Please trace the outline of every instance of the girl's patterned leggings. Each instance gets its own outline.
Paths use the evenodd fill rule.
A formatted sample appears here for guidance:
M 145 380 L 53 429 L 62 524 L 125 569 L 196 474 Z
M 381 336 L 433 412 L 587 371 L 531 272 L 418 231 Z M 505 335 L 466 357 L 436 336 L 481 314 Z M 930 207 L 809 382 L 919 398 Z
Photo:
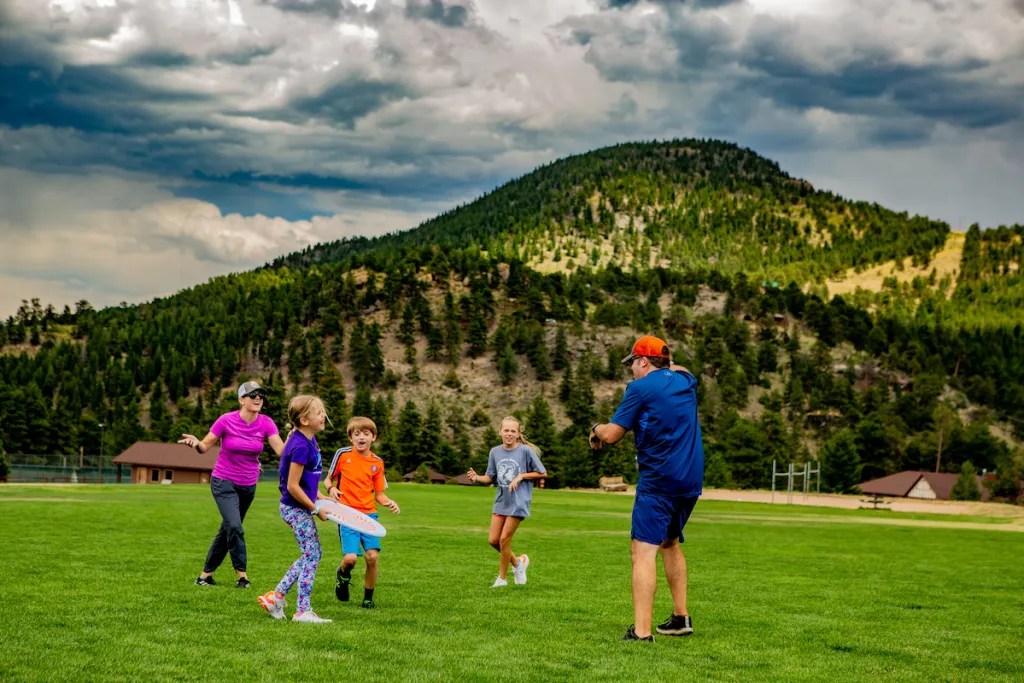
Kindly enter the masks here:
M 308 510 L 281 504 L 280 511 L 282 518 L 292 529 L 302 555 L 294 562 L 275 590 L 282 594 L 287 594 L 294 584 L 298 582 L 298 599 L 297 612 L 305 612 L 310 610 L 310 598 L 316 573 L 322 554 L 322 550 L 318 533 L 313 517 Z

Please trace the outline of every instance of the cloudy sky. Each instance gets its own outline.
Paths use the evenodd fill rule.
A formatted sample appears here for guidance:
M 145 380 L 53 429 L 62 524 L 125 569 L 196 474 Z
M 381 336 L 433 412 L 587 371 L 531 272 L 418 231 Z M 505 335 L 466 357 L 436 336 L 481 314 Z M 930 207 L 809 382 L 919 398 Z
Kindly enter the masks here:
M 12 313 L 22 298 L 39 297 L 58 306 L 84 298 L 97 305 L 139 301 L 176 291 L 222 273 L 246 269 L 311 243 L 405 228 L 555 158 L 622 141 L 690 136 L 723 138 L 752 148 L 821 188 L 950 221 L 953 228 L 1024 221 L 1024 0 L 52 0 L 0 0 L 0 317 Z

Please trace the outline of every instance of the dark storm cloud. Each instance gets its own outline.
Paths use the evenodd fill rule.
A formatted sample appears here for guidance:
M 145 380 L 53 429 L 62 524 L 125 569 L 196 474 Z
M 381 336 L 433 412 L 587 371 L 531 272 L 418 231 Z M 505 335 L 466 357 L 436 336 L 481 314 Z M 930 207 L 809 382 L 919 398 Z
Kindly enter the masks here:
M 343 0 L 260 0 L 261 4 L 268 5 L 285 12 L 293 12 L 303 14 L 320 14 L 335 19 L 339 18 L 342 14 L 351 9 L 351 5 Z
M 105 66 L 80 66 L 66 65 L 56 74 L 41 66 L 0 66 L 0 123 L 15 128 L 30 126 L 50 126 L 56 128 L 71 128 L 79 131 L 126 134 L 144 134 L 166 130 L 170 124 L 157 115 L 149 105 L 199 102 L 209 99 L 202 94 L 170 92 L 147 87 L 135 79 L 124 75 L 116 68 Z
M 245 112 L 244 115 L 299 124 L 315 120 L 351 130 L 357 120 L 383 107 L 388 103 L 411 95 L 411 91 L 404 84 L 362 80 L 353 78 L 330 85 L 320 92 L 315 94 L 298 96 L 289 101 L 287 107 L 263 110 L 259 112 Z
M 381 187 L 341 176 L 326 176 L 309 173 L 286 176 L 274 174 L 262 174 L 249 171 L 234 171 L 228 174 L 220 175 L 211 175 L 197 169 L 193 175 L 198 180 L 221 184 L 229 184 L 239 186 L 254 186 L 258 184 L 272 184 L 287 187 L 304 188 L 320 190 L 371 190 L 378 191 Z
M 446 5 L 443 0 L 408 0 L 406 7 L 405 14 L 408 18 L 428 20 L 450 28 L 460 28 L 466 26 L 469 21 L 470 15 L 469 9 L 465 6 L 453 3 Z
M 979 59 L 965 59 L 946 64 L 913 65 L 901 63 L 889 52 L 876 47 L 860 49 L 856 58 L 837 66 L 820 64 L 794 52 L 793 46 L 800 36 L 791 33 L 762 30 L 737 56 L 738 63 L 753 74 L 742 81 L 743 85 L 764 95 L 783 107 L 801 109 L 816 107 L 843 113 L 878 116 L 913 116 L 966 128 L 984 128 L 1002 125 L 1021 118 L 1024 87 L 969 80 L 971 75 L 991 65 Z
M 744 2 L 747 0 L 647 0 L 652 4 L 657 4 L 669 8 L 687 6 L 698 8 L 715 8 Z M 615 9 L 628 8 L 637 5 L 642 4 L 645 0 L 606 0 L 604 6 L 610 9 Z

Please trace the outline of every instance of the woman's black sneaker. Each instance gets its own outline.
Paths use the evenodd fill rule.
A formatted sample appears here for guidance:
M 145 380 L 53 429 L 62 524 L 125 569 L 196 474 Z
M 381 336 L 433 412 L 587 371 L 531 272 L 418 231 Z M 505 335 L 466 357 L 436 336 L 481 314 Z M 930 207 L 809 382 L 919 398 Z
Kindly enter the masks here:
M 626 641 L 656 642 L 653 635 L 641 638 L 635 633 L 634 626 L 631 626 L 621 640 Z
M 369 609 L 375 609 L 375 604 L 373 600 L 363 600 L 361 606 L 362 608 Z
M 659 634 L 671 636 L 683 636 L 693 634 L 692 621 L 689 615 L 677 615 L 673 614 L 668 620 L 656 627 L 656 630 Z
M 240 577 L 237 582 L 235 588 L 246 589 L 250 588 L 250 583 L 248 579 L 244 577 Z
M 344 602 L 349 602 L 349 585 L 351 581 L 351 577 L 344 577 L 340 568 L 336 573 L 336 581 L 335 592 L 337 600 Z
M 195 585 L 204 586 L 213 586 L 217 585 L 212 575 L 206 577 L 199 576 L 195 581 Z

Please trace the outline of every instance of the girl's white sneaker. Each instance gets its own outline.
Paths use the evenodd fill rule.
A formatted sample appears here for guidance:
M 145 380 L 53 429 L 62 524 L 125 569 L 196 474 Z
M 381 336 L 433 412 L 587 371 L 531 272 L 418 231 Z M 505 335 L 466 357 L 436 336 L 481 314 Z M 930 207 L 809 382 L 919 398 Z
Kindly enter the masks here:
M 524 554 L 518 557 L 519 565 L 513 568 L 514 576 L 514 583 L 517 585 L 522 585 L 527 583 L 527 578 L 526 571 L 529 565 L 530 561 L 527 555 Z
M 502 579 L 498 576 L 491 588 L 505 587 L 509 584 L 506 579 Z
M 331 623 L 333 620 L 320 617 L 310 610 L 310 611 L 295 614 L 292 620 L 296 622 L 315 623 Z

